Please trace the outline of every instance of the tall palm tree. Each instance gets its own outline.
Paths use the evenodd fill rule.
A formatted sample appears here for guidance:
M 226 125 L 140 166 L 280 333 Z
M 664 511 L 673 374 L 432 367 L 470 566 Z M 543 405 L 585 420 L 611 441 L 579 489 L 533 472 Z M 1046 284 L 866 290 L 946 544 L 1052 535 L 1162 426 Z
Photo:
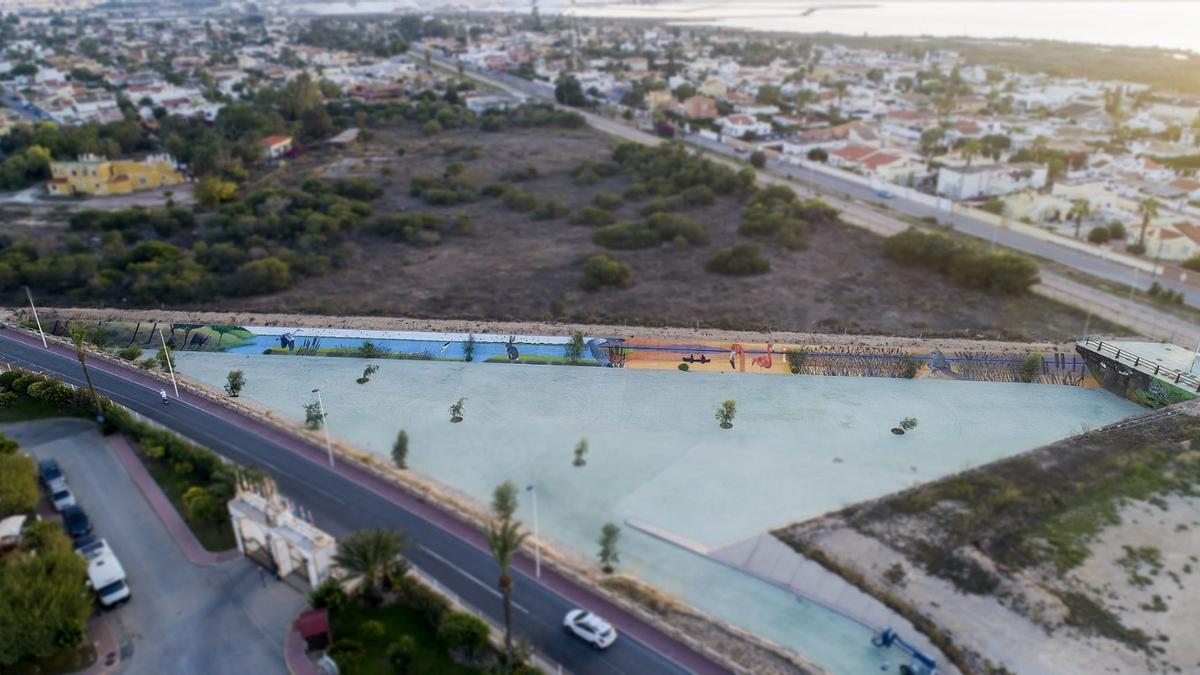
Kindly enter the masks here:
M 1079 238 L 1082 220 L 1091 215 L 1091 211 L 1090 202 L 1085 198 L 1078 198 L 1071 201 L 1072 206 L 1067 217 L 1073 218 L 1075 223 L 1075 230 L 1074 234 L 1075 238 Z
M 80 323 L 72 323 L 69 328 L 69 334 L 85 377 L 94 404 L 96 409 L 97 420 L 103 420 L 103 409 L 101 405 L 90 376 L 90 372 L 86 363 L 87 355 L 85 344 L 86 336 L 86 326 Z
M 407 539 L 402 532 L 383 529 L 370 529 L 353 533 L 340 541 L 333 562 L 344 570 L 348 579 L 362 579 L 369 600 L 375 604 L 381 599 L 384 582 L 398 579 L 408 572 L 408 562 L 400 556 L 407 547 Z
M 1138 211 L 1142 218 L 1142 222 L 1138 242 L 1139 246 L 1144 246 L 1144 241 L 1147 228 L 1149 224 L 1150 220 L 1158 216 L 1159 202 L 1152 197 L 1140 201 L 1138 205 Z
M 514 583 L 510 570 L 513 559 L 528 536 L 528 532 L 521 532 L 521 521 L 505 519 L 498 522 L 490 523 L 487 528 L 486 535 L 493 557 L 500 569 L 498 586 L 502 593 L 505 627 L 505 648 L 506 664 L 510 670 L 513 665 L 513 649 L 511 623 L 512 594 Z

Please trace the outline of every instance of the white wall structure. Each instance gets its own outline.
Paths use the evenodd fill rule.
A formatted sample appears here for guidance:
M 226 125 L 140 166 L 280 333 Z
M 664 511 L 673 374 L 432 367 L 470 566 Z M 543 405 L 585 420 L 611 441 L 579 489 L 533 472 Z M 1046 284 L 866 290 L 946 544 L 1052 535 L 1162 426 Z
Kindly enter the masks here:
M 236 495 L 227 503 L 239 551 L 246 555 L 270 561 L 280 579 L 294 572 L 302 574 L 313 588 L 329 577 L 336 548 L 336 540 L 312 524 L 311 516 L 279 494 L 273 482 L 269 480 L 259 483 L 254 483 L 239 477 Z

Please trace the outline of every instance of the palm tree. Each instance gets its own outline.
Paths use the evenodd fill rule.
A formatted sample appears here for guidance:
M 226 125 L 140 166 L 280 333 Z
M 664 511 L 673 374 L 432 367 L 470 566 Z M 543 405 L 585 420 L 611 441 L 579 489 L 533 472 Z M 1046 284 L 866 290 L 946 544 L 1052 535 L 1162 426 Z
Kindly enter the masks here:
M 1149 224 L 1150 220 L 1158 216 L 1158 209 L 1160 205 L 1158 201 L 1152 197 L 1140 201 L 1138 205 L 1138 211 L 1142 218 L 1142 222 L 1138 242 L 1139 246 L 1144 247 L 1144 241 L 1147 228 Z
M 1079 198 L 1071 200 L 1072 206 L 1067 217 L 1073 218 L 1075 223 L 1075 229 L 1074 234 L 1075 238 L 1079 238 L 1082 220 L 1091 215 L 1091 211 L 1090 202 L 1085 198 Z
M 77 357 L 80 363 L 92 398 L 95 406 L 98 421 L 103 420 L 103 410 L 91 379 L 89 370 L 86 363 L 87 354 L 85 344 L 87 329 L 82 323 L 72 323 L 69 328 L 70 337 L 76 351 Z
M 979 154 L 982 150 L 982 144 L 979 139 L 969 138 L 962 141 L 959 152 L 966 162 L 966 166 L 970 167 L 972 159 Z
M 528 536 L 528 532 L 522 532 L 520 521 L 505 519 L 498 522 L 490 523 L 487 528 L 486 535 L 493 557 L 500 569 L 498 585 L 502 595 L 504 610 L 505 634 L 505 650 L 506 662 L 510 668 L 513 664 L 513 651 L 511 623 L 512 592 L 515 583 L 510 573 L 511 562 Z
M 370 529 L 353 533 L 339 542 L 338 550 L 332 561 L 345 571 L 347 579 L 362 579 L 369 600 L 376 605 L 381 598 L 384 582 L 398 580 L 408 572 L 408 562 L 400 556 L 407 547 L 407 539 L 402 532 L 383 529 Z

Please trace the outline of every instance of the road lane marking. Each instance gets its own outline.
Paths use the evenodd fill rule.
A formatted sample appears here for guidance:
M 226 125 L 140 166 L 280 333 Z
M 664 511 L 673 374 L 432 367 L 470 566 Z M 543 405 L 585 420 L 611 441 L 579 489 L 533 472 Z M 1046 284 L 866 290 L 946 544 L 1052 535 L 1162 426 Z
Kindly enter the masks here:
M 439 554 L 422 544 L 419 548 L 432 557 L 465 577 L 474 583 L 495 596 L 502 599 L 503 595 L 495 588 L 477 578 Z M 529 611 L 518 603 L 512 602 L 513 607 L 528 615 Z

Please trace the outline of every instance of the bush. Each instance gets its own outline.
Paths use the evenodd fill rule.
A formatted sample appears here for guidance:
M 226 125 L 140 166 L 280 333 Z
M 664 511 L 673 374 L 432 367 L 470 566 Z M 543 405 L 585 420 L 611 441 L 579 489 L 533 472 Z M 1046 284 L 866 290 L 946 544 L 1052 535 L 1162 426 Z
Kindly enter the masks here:
M 1004 252 L 987 252 L 975 244 L 959 241 L 940 233 L 925 233 L 913 227 L 889 238 L 884 242 L 883 252 L 886 257 L 905 265 L 923 267 L 947 276 L 957 284 L 990 292 L 1008 294 L 1021 294 L 1039 281 L 1037 265 L 1026 256 Z
M 583 264 L 583 275 L 580 282 L 581 287 L 589 291 L 594 291 L 606 288 L 626 288 L 631 285 L 633 274 L 631 268 L 627 265 L 606 255 L 596 255 L 588 258 Z
M 761 246 L 748 243 L 725 248 L 717 252 L 707 260 L 706 267 L 708 272 L 726 275 L 743 276 L 761 274 L 770 271 L 770 262 L 762 256 Z
M 504 191 L 501 198 L 506 207 L 513 211 L 524 212 L 532 211 L 537 205 L 537 200 L 532 194 L 520 188 L 512 187 Z
M 435 245 L 440 242 L 439 230 L 447 223 L 444 218 L 436 214 L 430 213 L 404 213 L 380 216 L 371 223 L 370 230 L 375 234 L 415 245 L 424 246 Z
M 132 362 L 138 359 L 142 353 L 142 349 L 136 346 L 130 345 L 119 350 L 117 354 L 121 359 Z
M 743 210 L 739 233 L 748 236 L 767 237 L 788 248 L 795 249 L 807 248 L 808 243 L 808 228 L 810 223 L 827 224 L 836 221 L 837 211 L 820 199 L 799 200 L 793 190 L 786 186 L 776 185 L 759 190 Z
M 647 248 L 659 245 L 661 240 L 658 234 L 640 221 L 625 221 L 602 227 L 594 232 L 592 239 L 595 244 L 611 249 L 628 250 Z
M 597 193 L 593 199 L 594 205 L 600 209 L 611 211 L 620 207 L 623 203 L 623 198 L 619 195 L 614 193 L 601 191 Z
M 448 648 L 461 650 L 472 656 L 482 652 L 487 646 L 489 642 L 490 630 L 487 624 L 482 620 L 473 615 L 462 612 L 452 611 L 444 614 L 438 624 L 437 629 L 437 638 Z
M 627 250 L 652 247 L 668 241 L 677 241 L 685 244 L 700 245 L 708 243 L 709 237 L 706 229 L 692 218 L 677 213 L 655 213 L 640 221 L 627 221 L 602 227 L 593 234 L 593 242 L 607 248 Z
M 1031 383 L 1041 376 L 1044 365 L 1043 355 L 1031 352 L 1022 362 L 1018 370 L 1018 379 L 1022 382 L 1027 383 Z
M 461 204 L 473 201 L 476 197 L 474 189 L 469 183 L 457 178 L 442 176 L 415 176 L 410 181 L 410 196 L 422 198 L 428 205 L 443 206 Z
M 1108 226 L 1109 234 L 1111 239 L 1120 241 L 1125 239 L 1127 235 L 1126 229 L 1122 223 L 1118 222 L 1113 222 Z
M 593 206 L 587 206 L 572 214 L 570 222 L 576 225 L 584 225 L 594 227 L 601 227 L 613 224 L 616 220 L 614 215 L 609 211 L 599 207 Z
M 26 455 L 9 453 L 0 455 L 0 519 L 19 513 L 32 512 L 37 503 L 39 496 L 33 459 Z
M 996 215 L 1003 215 L 1005 209 L 1005 205 L 1004 201 L 997 197 L 993 196 L 986 200 L 979 208 L 984 211 Z
M 1188 270 L 1200 272 L 1200 253 L 1188 259 L 1181 263 L 1181 266 Z
M 365 647 L 361 642 L 355 640 L 343 639 L 338 639 L 328 648 L 328 653 L 343 671 L 352 671 L 355 665 L 359 663 L 367 654 Z
M 570 211 L 566 204 L 557 198 L 552 198 L 539 206 L 532 211 L 530 215 L 531 219 L 536 220 L 551 220 L 561 218 L 567 215 Z
M 1146 248 L 1144 244 L 1140 243 L 1129 244 L 1126 248 L 1126 252 L 1135 255 L 1142 255 L 1146 253 Z
M 760 169 L 766 165 L 766 155 L 762 151 L 756 150 L 749 155 L 749 163 L 754 167 Z
M 384 624 L 377 620 L 369 620 L 362 623 L 359 628 L 359 633 L 367 642 L 377 642 L 383 638 L 386 632 Z
M 435 628 L 439 625 L 442 616 L 451 610 L 451 606 L 448 600 L 411 575 L 406 575 L 394 581 L 392 590 L 398 594 L 402 602 L 422 615 L 427 624 Z
M 1088 241 L 1097 244 L 1103 244 L 1109 241 L 1111 237 L 1110 231 L 1107 227 L 1099 226 L 1091 229 L 1088 234 Z

